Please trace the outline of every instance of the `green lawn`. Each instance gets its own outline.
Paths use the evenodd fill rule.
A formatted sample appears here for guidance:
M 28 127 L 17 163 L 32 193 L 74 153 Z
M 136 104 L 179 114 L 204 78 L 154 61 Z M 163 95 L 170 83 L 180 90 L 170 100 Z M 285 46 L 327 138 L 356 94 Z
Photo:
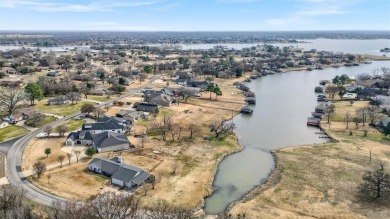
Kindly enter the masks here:
M 80 111 L 81 107 L 85 104 L 89 104 L 96 105 L 96 103 L 89 102 L 85 101 L 80 102 L 76 104 L 54 105 L 47 105 L 47 101 L 45 100 L 41 101 L 39 101 L 35 106 L 40 112 L 45 113 L 49 113 L 59 115 L 70 115 Z
M 91 100 L 102 102 L 105 102 L 109 100 L 110 98 L 105 97 L 107 96 L 98 96 L 88 95 L 88 99 Z
M 69 120 L 62 124 L 63 125 L 64 125 L 68 127 L 68 132 L 74 131 L 80 129 L 83 124 L 87 122 L 84 120 L 79 120 L 71 119 L 73 120 Z
M 2 142 L 9 139 L 24 135 L 30 132 L 26 129 L 25 128 L 13 125 L 9 125 L 8 127 L 1 129 L 0 130 L 0 142 Z
M 33 127 L 39 128 L 56 120 L 56 118 L 52 116 L 45 116 L 42 120 L 36 123 L 34 127 L 33 125 Z

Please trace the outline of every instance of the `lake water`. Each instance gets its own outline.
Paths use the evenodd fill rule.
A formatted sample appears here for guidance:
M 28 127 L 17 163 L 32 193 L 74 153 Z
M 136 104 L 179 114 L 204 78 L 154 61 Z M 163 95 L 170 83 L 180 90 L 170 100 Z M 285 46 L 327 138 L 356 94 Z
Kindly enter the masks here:
M 46 52 L 62 52 L 76 48 L 77 48 L 77 50 L 85 51 L 90 50 L 90 47 L 88 46 L 67 46 L 49 47 L 43 47 L 25 46 L 14 46 L 0 45 L 0 51 L 7 51 L 15 49 L 19 49 L 23 48 L 35 50 L 39 48 L 41 51 Z
M 319 138 L 316 133 L 319 129 L 306 125 L 306 120 L 311 114 L 317 104 L 314 88 L 320 80 L 331 79 L 337 75 L 345 74 L 352 76 L 365 72 L 371 73 L 373 68 L 390 67 L 390 61 L 377 61 L 370 64 L 353 67 L 327 68 L 329 69 L 306 71 L 298 71 L 265 76 L 246 84 L 256 93 L 256 105 L 252 107 L 254 111 L 253 115 L 244 115 L 240 114 L 234 117 L 233 120 L 237 127 L 235 131 L 241 144 L 246 147 L 244 150 L 235 154 L 228 156 L 219 164 L 217 173 L 213 183 L 215 191 L 210 197 L 205 200 L 205 211 L 209 214 L 217 214 L 223 212 L 229 204 L 240 199 L 248 192 L 261 183 L 265 181 L 268 175 L 274 167 L 274 161 L 269 151 L 287 146 L 324 143 L 327 139 Z
M 293 44 L 289 43 L 280 43 L 270 44 L 277 46 L 281 48 L 291 45 L 295 47 L 302 48 L 306 50 L 316 49 L 320 51 L 324 50 L 329 51 L 357 54 L 383 55 L 387 53 L 380 52 L 380 49 L 386 48 L 390 47 L 390 39 L 365 40 L 343 39 L 319 39 L 315 39 L 303 40 L 300 41 L 305 41 L 308 43 L 297 43 Z M 180 44 L 183 49 L 209 49 L 214 47 L 218 45 L 225 46 L 228 48 L 240 49 L 255 46 L 260 44 Z

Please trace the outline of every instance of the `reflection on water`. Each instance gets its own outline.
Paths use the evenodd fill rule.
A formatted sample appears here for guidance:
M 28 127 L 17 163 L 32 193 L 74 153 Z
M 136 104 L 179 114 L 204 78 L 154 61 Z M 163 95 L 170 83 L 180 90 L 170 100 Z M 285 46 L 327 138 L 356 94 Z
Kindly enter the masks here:
M 214 180 L 213 185 L 216 189 L 214 193 L 206 199 L 205 206 L 206 213 L 215 214 L 223 212 L 229 204 L 240 199 L 245 194 L 256 186 L 265 181 L 268 175 L 274 167 L 273 157 L 269 151 L 287 146 L 324 143 L 328 139 L 321 138 L 317 135 L 318 129 L 314 127 L 308 127 L 305 122 L 317 104 L 314 89 L 320 80 L 330 79 L 337 75 L 345 74 L 352 76 L 365 72 L 372 72 L 373 68 L 390 67 L 390 61 L 385 61 L 381 62 L 374 62 L 370 65 L 361 65 L 357 67 L 349 67 L 331 68 L 320 70 L 293 72 L 271 75 L 255 80 L 247 84 L 256 94 L 256 100 L 257 104 L 253 106 L 254 112 L 251 116 L 243 115 L 237 115 L 233 119 L 237 127 L 235 131 L 241 144 L 246 148 L 242 151 L 228 156 L 218 165 L 218 171 Z

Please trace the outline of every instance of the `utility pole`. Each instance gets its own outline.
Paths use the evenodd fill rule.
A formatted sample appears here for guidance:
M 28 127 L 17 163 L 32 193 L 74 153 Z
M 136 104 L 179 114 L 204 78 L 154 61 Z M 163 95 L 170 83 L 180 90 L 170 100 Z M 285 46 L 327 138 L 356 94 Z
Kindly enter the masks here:
M 371 157 L 372 159 L 371 149 L 370 152 L 369 164 L 371 164 Z

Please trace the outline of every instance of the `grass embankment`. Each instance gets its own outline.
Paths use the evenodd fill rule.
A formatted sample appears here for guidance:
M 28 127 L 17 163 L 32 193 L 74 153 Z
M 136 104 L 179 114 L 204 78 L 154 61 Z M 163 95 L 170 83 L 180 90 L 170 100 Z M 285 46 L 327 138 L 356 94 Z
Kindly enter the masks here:
M 59 115 L 63 116 L 64 115 L 70 115 L 80 111 L 81 107 L 85 104 L 89 104 L 96 105 L 96 103 L 94 103 L 86 101 L 82 101 L 76 104 L 52 105 L 47 105 L 47 101 L 46 101 L 42 100 L 44 101 L 39 101 L 35 106 L 39 111 L 43 113 L 47 113 Z
M 358 187 L 361 182 L 364 171 L 378 169 L 380 160 L 390 163 L 390 137 L 385 137 L 375 129 L 367 126 L 363 127 L 368 131 L 368 136 L 364 137 L 361 126 L 357 131 L 355 125 L 351 124 L 348 130 L 343 122 L 337 122 L 338 115 L 343 115 L 347 111 L 354 111 L 358 108 L 368 103 L 366 102 L 357 102 L 352 106 L 348 106 L 346 102 L 336 102 L 336 117 L 331 126 L 330 133 L 341 142 L 310 146 L 291 147 L 277 150 L 276 154 L 278 161 L 277 167 L 268 183 L 257 189 L 247 198 L 232 208 L 230 214 L 235 215 L 245 213 L 248 218 L 298 218 L 390 218 L 389 202 L 371 203 L 362 201 L 358 197 Z M 372 161 L 370 162 L 370 150 L 372 154 Z M 349 135 L 352 130 L 352 136 Z M 327 124 L 323 125 L 327 128 Z
M 10 124 L 8 127 L 0 129 L 0 142 L 1 142 L 17 137 L 24 135 L 30 132 L 26 129 L 25 128 Z
M 45 126 L 45 125 L 50 123 L 56 120 L 57 120 L 57 118 L 52 116 L 44 116 L 44 118 L 38 122 L 33 126 L 31 127 L 38 128 Z

